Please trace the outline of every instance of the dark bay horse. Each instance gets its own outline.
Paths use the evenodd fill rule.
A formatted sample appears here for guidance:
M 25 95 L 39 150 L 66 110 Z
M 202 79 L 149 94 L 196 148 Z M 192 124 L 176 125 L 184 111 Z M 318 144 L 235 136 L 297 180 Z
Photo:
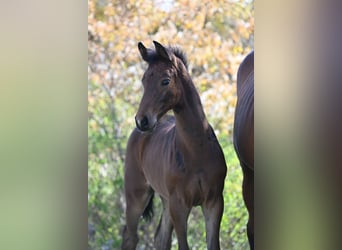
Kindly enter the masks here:
M 162 200 L 163 206 L 163 212 L 155 236 L 155 249 L 170 249 L 172 232 L 175 228 L 179 250 L 189 249 L 187 238 L 187 220 L 192 207 L 200 205 L 204 214 L 206 227 L 206 240 L 208 249 L 220 249 L 219 236 L 220 224 L 223 212 L 223 190 L 226 173 L 225 159 L 221 148 L 213 130 L 207 120 L 198 94 L 187 69 L 187 62 L 184 54 L 178 47 L 165 47 L 154 40 L 155 50 L 146 48 L 141 42 L 137 45 L 144 61 L 148 62 L 148 67 L 143 76 L 142 80 L 144 92 L 136 117 L 136 128 L 132 133 L 128 142 L 126 156 L 125 169 L 126 224 L 123 234 L 122 249 L 135 249 L 138 241 L 137 228 L 139 220 L 142 215 L 149 215 L 154 192 L 158 193 Z M 165 115 L 168 110 L 173 110 L 174 116 Z
M 237 101 L 235 113 L 234 128 L 234 146 L 242 168 L 243 174 L 243 181 L 242 188 L 244 201 L 248 211 L 249 215 L 247 226 L 247 234 L 251 250 L 254 250 L 254 51 L 252 51 L 242 62 L 239 68 L 237 76 Z

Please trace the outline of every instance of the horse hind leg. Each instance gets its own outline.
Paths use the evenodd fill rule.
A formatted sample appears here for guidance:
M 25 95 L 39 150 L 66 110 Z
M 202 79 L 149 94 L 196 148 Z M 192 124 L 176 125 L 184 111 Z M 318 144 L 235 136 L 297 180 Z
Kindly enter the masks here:
M 249 217 L 248 216 L 247 231 L 247 235 L 250 247 L 251 250 L 254 250 L 254 174 L 253 170 L 252 170 L 242 163 L 241 166 L 242 166 L 243 174 L 243 183 L 242 188 L 243 196 L 246 207 L 247 208 Z
M 168 203 L 163 199 L 162 198 L 163 204 L 163 211 L 161 216 L 160 221 L 155 234 L 155 248 L 158 249 L 169 250 L 171 247 L 171 242 L 173 227 L 170 215 Z

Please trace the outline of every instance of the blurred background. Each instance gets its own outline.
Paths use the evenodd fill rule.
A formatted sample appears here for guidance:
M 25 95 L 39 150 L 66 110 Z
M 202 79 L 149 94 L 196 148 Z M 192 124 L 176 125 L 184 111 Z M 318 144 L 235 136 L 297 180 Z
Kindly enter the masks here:
M 246 249 L 245 222 L 247 218 L 240 192 L 241 172 L 231 146 L 231 121 L 235 100 L 235 77 L 238 64 L 251 48 L 254 40 L 255 56 L 256 107 L 255 111 L 256 151 L 256 213 L 257 249 L 302 250 L 340 249 L 341 178 L 341 62 L 341 1 L 290 1 L 261 0 L 254 3 L 256 13 L 251 2 L 241 1 L 193 1 L 189 2 L 163 1 L 121 1 L 117 3 L 104 1 L 60 0 L 0 1 L 0 27 L 2 32 L 0 66 L 1 75 L 0 94 L 1 121 L 0 126 L 0 222 L 0 249 L 111 249 L 117 249 L 120 243 L 120 234 L 124 223 L 122 185 L 122 172 L 126 139 L 134 125 L 134 116 L 142 91 L 139 80 L 146 66 L 141 60 L 136 47 L 139 40 L 152 47 L 152 40 L 180 45 L 188 55 L 191 73 L 202 98 L 208 118 L 215 128 L 227 158 L 228 174 L 225 190 L 225 214 L 223 218 L 221 235 L 222 249 Z M 203 221 L 198 210 L 194 209 L 189 221 L 189 240 L 193 249 L 205 249 Z M 150 246 L 153 224 L 141 222 L 140 250 Z M 254 38 L 254 17 L 258 20 Z M 159 215 L 157 203 L 155 221 Z
M 249 249 L 246 234 L 247 213 L 242 199 L 241 190 L 242 173 L 232 145 L 232 133 L 236 94 L 236 77 L 238 66 L 245 56 L 253 49 L 254 37 L 254 12 L 253 1 L 247 0 L 214 1 L 192 0 L 117 1 L 103 0 L 90 0 L 88 4 L 88 249 L 119 249 L 121 242 L 121 234 L 125 221 L 124 213 L 125 203 L 123 185 L 123 178 L 126 144 L 129 136 L 135 125 L 134 119 L 143 91 L 141 83 L 142 75 L 147 66 L 140 56 L 137 47 L 139 40 L 147 47 L 152 47 L 152 41 L 156 40 L 165 45 L 178 45 L 183 49 L 188 58 L 190 74 L 200 94 L 206 115 L 214 129 L 225 154 L 228 170 L 224 192 L 225 204 L 220 236 L 222 249 Z M 188 241 L 192 249 L 206 249 L 204 220 L 199 207 L 193 209 L 188 222 Z M 139 231 L 140 239 L 138 249 L 152 249 L 154 232 L 160 217 L 161 205 L 158 196 L 155 200 L 155 215 L 151 223 L 141 220 Z M 174 233 L 172 248 L 177 250 L 177 241 Z

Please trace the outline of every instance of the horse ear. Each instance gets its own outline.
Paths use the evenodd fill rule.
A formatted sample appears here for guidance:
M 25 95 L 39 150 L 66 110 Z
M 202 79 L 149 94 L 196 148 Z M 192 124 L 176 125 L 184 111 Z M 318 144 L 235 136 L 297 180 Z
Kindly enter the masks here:
M 143 59 L 143 60 L 147 61 L 148 55 L 148 53 L 146 47 L 142 44 L 144 43 L 140 42 L 138 44 L 138 48 L 141 55 Z
M 161 57 L 170 61 L 172 61 L 171 56 L 167 49 L 162 45 L 156 41 L 153 41 L 154 45 L 155 45 L 156 53 L 161 56 Z

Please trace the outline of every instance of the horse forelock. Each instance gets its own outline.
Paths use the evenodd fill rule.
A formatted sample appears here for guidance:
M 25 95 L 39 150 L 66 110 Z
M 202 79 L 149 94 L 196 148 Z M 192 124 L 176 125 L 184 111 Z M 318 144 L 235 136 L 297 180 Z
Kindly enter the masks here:
M 182 49 L 177 46 L 168 46 L 167 49 L 170 52 L 179 59 L 181 60 L 181 61 L 184 65 L 187 70 L 188 68 L 188 66 L 187 57 L 185 53 Z M 146 61 L 150 64 L 165 60 L 161 56 L 157 54 L 155 50 L 150 49 L 149 48 L 147 52 L 148 57 Z

